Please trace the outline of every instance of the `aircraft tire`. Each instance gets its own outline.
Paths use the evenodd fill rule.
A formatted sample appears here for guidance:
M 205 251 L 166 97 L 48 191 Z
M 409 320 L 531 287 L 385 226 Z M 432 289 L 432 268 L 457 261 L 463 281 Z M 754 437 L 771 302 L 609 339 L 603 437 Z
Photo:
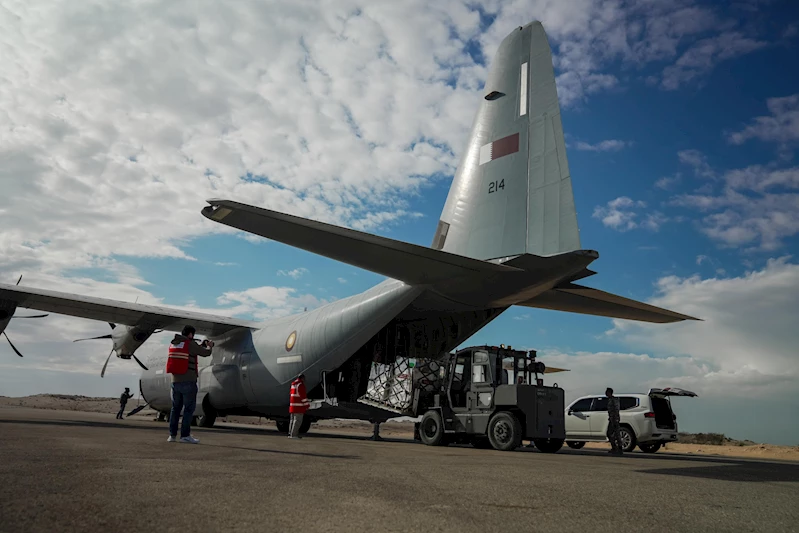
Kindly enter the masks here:
M 514 450 L 520 446 L 522 441 L 522 428 L 518 419 L 513 413 L 507 412 L 497 412 L 491 419 L 488 426 L 488 437 L 491 444 L 495 449 L 502 451 L 510 451 Z
M 306 417 L 303 418 L 303 422 L 300 426 L 299 431 L 300 434 L 306 434 L 310 430 L 311 424 L 312 422 L 310 418 L 306 416 Z
M 587 442 L 577 441 L 567 441 L 566 443 L 568 447 L 573 449 L 578 450 L 584 447 L 586 443 Z
M 434 410 L 430 410 L 425 413 L 422 418 L 419 429 L 420 439 L 424 444 L 431 446 L 439 446 L 444 444 L 444 428 L 443 421 L 439 412 Z
M 275 421 L 278 432 L 286 434 L 288 434 L 289 430 L 289 421 L 287 420 L 277 420 Z

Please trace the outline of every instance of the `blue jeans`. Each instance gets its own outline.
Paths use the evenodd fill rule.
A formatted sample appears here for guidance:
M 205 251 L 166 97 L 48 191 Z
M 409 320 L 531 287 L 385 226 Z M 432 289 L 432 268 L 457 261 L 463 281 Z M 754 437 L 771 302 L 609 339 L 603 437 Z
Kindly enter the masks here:
M 181 428 L 181 437 L 188 437 L 190 434 L 192 420 L 196 405 L 196 397 L 198 390 L 197 382 L 179 382 L 177 383 L 172 383 L 172 407 L 170 416 L 169 427 L 170 435 L 175 436 L 177 435 L 179 417 L 182 409 L 183 413 L 183 422 Z

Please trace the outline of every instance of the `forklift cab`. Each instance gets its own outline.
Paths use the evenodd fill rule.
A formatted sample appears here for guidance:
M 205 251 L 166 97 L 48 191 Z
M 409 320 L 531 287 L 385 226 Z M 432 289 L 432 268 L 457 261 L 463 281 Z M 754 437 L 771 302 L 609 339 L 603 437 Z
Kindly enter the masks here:
M 477 347 L 467 348 L 456 353 L 452 359 L 448 369 L 449 377 L 448 381 L 449 403 L 454 411 L 489 410 L 493 409 L 494 393 L 496 388 L 503 385 L 510 386 L 536 384 L 541 385 L 542 381 L 536 375 L 544 372 L 544 364 L 535 361 L 535 351 L 528 352 L 502 347 Z

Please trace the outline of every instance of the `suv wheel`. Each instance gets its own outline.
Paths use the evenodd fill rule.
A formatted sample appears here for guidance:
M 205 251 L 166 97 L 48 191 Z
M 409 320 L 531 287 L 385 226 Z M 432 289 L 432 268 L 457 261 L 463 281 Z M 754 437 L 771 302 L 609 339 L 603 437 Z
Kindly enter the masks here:
M 633 451 L 637 444 L 635 435 L 631 428 L 627 426 L 621 426 L 619 430 L 619 435 L 621 440 L 622 446 L 622 450 L 625 452 L 629 452 Z
M 438 446 L 442 444 L 444 433 L 443 421 L 439 412 L 434 410 L 430 410 L 425 413 L 422 418 L 419 425 L 419 430 L 420 440 L 425 444 L 431 446 Z
M 575 449 L 577 450 L 582 448 L 585 446 L 586 442 L 576 441 L 567 441 L 566 443 L 569 448 Z
M 494 415 L 489 422 L 488 431 L 488 435 L 490 443 L 495 449 L 503 451 L 510 451 L 519 447 L 522 440 L 522 430 L 521 425 L 518 420 L 512 413 L 506 412 L 499 412 Z
M 653 443 L 646 443 L 638 445 L 642 452 L 647 453 L 654 453 L 658 451 L 661 447 L 661 442 L 655 442 Z

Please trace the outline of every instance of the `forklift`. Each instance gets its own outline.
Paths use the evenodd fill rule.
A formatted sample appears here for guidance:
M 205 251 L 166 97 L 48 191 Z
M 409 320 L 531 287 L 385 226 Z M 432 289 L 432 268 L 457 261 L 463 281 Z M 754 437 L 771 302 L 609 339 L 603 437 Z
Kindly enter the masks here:
M 434 386 L 416 387 L 413 396 L 413 415 L 422 418 L 415 426 L 414 437 L 426 445 L 437 446 L 453 443 L 469 443 L 476 447 L 508 451 L 518 448 L 524 440 L 532 441 L 541 452 L 552 453 L 559 451 L 565 441 L 565 391 L 557 386 L 545 386 L 539 375 L 546 372 L 545 364 L 535 361 L 536 350 L 523 351 L 501 346 L 475 346 L 462 349 L 438 361 L 436 376 L 424 376 L 421 382 Z

